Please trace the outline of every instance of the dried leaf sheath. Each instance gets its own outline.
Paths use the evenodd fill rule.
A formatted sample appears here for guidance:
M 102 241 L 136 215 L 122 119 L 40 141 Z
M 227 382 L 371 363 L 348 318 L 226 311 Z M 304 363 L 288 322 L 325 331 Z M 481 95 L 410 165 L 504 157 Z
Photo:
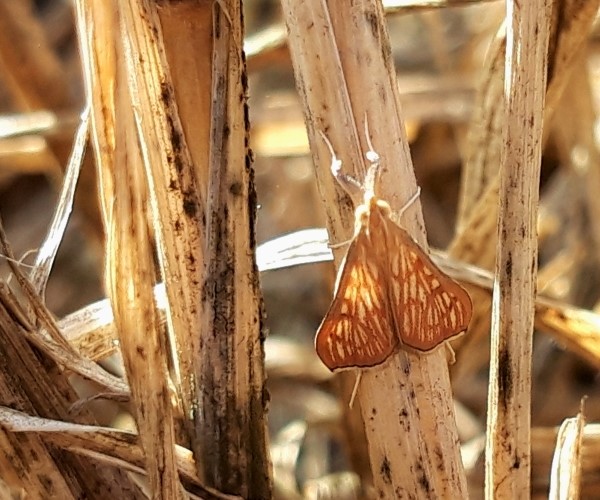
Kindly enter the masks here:
M 370 195 L 356 211 L 356 232 L 340 271 L 333 302 L 317 333 L 315 342 L 318 355 L 331 370 L 372 367 L 384 362 L 399 344 L 422 351 L 432 350 L 446 340 L 463 332 L 468 326 L 472 310 L 471 299 L 464 289 L 440 270 L 405 230 L 391 220 L 389 204 Z

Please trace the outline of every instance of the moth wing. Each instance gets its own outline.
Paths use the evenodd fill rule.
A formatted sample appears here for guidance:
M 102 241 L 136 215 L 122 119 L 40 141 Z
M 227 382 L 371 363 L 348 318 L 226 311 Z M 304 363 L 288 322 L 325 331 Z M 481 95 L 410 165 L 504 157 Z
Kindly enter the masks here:
M 469 324 L 472 313 L 472 303 L 470 297 L 464 288 L 444 273 L 440 269 L 406 231 L 389 219 L 386 224 L 388 244 L 390 251 L 389 263 L 391 276 L 389 281 L 391 310 L 401 342 L 405 345 L 421 351 L 430 351 L 443 342 L 465 331 Z
M 350 368 L 363 368 L 372 367 L 382 363 L 392 354 L 398 342 L 390 312 L 386 281 L 387 266 L 383 265 L 371 240 L 362 228 L 351 243 L 344 261 L 340 269 L 333 301 L 316 334 L 315 343 L 316 352 L 325 365 L 333 371 Z

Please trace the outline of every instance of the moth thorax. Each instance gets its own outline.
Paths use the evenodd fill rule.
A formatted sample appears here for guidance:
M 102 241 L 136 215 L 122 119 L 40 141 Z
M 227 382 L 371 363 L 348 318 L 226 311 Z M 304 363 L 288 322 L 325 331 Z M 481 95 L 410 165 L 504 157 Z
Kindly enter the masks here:
M 357 207 L 355 211 L 355 233 L 359 232 L 361 228 L 368 228 L 371 224 L 371 219 L 374 214 L 376 214 L 380 217 L 389 217 L 392 212 L 388 203 L 379 199 L 375 196 L 370 197 L 365 199 L 365 202 Z
M 384 216 L 391 216 L 392 212 L 392 210 L 390 206 L 387 202 L 375 197 L 371 200 L 371 211 L 377 210 L 381 212 Z
M 362 227 L 366 227 L 368 224 L 370 212 L 370 207 L 364 204 L 361 204 L 356 208 L 355 213 L 355 232 L 357 233 Z

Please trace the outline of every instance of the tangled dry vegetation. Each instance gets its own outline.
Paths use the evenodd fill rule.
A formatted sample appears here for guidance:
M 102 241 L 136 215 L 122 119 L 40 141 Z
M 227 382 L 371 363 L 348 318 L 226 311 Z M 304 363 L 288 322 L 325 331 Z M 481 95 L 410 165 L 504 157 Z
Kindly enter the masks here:
M 2 498 L 386 498 L 600 498 L 600 397 L 597 374 L 600 363 L 600 163 L 596 117 L 600 96 L 600 63 L 596 17 L 600 0 L 485 1 L 481 0 L 334 1 L 256 0 L 238 1 L 103 0 L 0 2 L 0 490 Z M 397 211 L 420 185 L 420 201 L 403 216 L 401 223 L 431 254 L 442 269 L 469 289 L 475 312 L 465 336 L 427 355 L 400 348 L 386 364 L 364 371 L 354 407 L 347 407 L 356 377 L 352 371 L 333 376 L 316 358 L 311 341 L 331 297 L 334 275 L 345 248 L 353 229 L 353 207 L 329 173 L 330 153 L 319 134 L 326 134 L 347 172 L 360 180 L 365 173 L 365 120 L 385 168 L 378 193 Z

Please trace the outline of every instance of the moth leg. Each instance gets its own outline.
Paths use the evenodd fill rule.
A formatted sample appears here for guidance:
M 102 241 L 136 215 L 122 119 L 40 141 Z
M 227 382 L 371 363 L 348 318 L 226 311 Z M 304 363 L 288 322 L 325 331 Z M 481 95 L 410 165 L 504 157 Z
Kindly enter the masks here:
M 376 167 L 377 169 L 379 166 L 379 160 L 380 158 L 378 154 L 375 150 L 371 140 L 368 123 L 368 117 L 366 111 L 364 119 L 365 120 L 364 129 L 365 137 L 369 150 L 364 155 L 371 164 L 377 164 Z
M 362 376 L 362 372 L 363 371 L 359 370 L 358 371 L 356 379 L 351 396 L 349 403 L 349 408 L 352 409 L 353 407 L 354 402 L 357 395 L 358 390 Z
M 444 342 L 446 359 L 449 365 L 454 365 L 456 361 L 456 355 L 454 350 L 448 341 Z
M 336 243 L 328 243 L 328 248 L 333 249 L 337 249 L 345 246 L 350 244 L 352 242 L 353 238 L 350 239 L 345 241 L 344 241 Z
M 342 167 L 342 162 L 337 157 L 331 143 L 323 132 L 319 131 L 321 136 L 329 150 L 331 155 L 331 164 L 330 168 L 333 175 L 339 183 L 353 200 L 357 197 L 357 193 L 362 194 L 363 190 L 362 184 L 357 180 L 351 176 L 341 171 Z
M 420 186 L 417 186 L 417 189 L 415 193 L 404 205 L 399 211 L 398 216 L 399 219 L 411 205 L 414 204 L 419 197 L 421 192 L 421 190 Z
M 366 159 L 370 164 L 365 177 L 364 184 L 365 199 L 374 196 L 375 192 L 375 186 L 380 170 L 381 165 L 379 154 L 374 149 L 371 139 L 369 130 L 367 113 L 365 111 L 365 138 L 369 149 L 365 154 Z

